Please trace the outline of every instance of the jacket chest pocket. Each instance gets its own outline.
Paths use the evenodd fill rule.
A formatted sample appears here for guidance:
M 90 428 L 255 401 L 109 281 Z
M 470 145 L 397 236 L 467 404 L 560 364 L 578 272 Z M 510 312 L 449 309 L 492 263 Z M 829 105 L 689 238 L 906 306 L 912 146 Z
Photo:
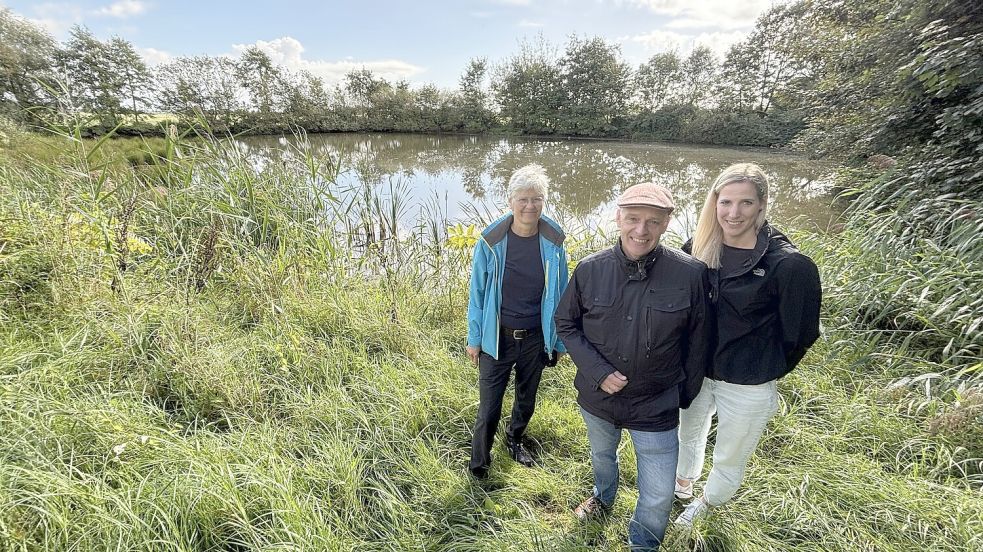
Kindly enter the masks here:
M 691 304 L 689 293 L 685 290 L 670 290 L 650 289 L 645 298 L 646 342 L 648 348 L 678 338 L 687 326 L 688 315 Z
M 592 294 L 586 294 L 583 300 L 584 310 L 584 318 L 588 320 L 601 321 L 608 321 L 613 319 L 613 315 L 615 299 L 612 294 L 603 292 L 599 293 L 596 291 Z
M 597 309 L 602 311 L 613 307 L 615 300 L 613 295 L 609 293 L 596 293 L 585 295 L 583 303 L 585 308 L 589 311 Z

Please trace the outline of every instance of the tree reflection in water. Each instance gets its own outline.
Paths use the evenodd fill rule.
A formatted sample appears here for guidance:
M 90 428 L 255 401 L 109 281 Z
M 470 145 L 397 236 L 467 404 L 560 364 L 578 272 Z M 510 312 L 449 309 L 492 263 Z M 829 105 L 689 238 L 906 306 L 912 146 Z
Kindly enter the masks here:
M 613 201 L 623 188 L 639 182 L 655 181 L 672 189 L 678 206 L 672 230 L 685 236 L 693 226 L 711 180 L 728 164 L 745 161 L 759 163 L 772 178 L 771 219 L 785 228 L 827 228 L 833 212 L 830 206 L 831 166 L 793 155 L 762 149 L 706 147 L 679 144 L 594 141 L 569 141 L 449 135 L 375 134 L 314 134 L 306 137 L 316 154 L 334 158 L 342 165 L 337 184 L 340 191 L 370 187 L 392 188 L 394 180 L 410 196 L 402 201 L 418 207 L 402 209 L 406 224 L 412 224 L 422 208 L 431 214 L 435 197 L 450 210 L 441 217 L 452 221 L 482 213 L 493 214 L 505 210 L 507 181 L 513 170 L 533 161 L 544 166 L 552 181 L 548 211 L 568 223 L 588 228 L 607 225 L 613 214 Z M 291 153 L 284 145 L 294 138 L 246 137 L 239 141 L 259 163 L 280 162 Z

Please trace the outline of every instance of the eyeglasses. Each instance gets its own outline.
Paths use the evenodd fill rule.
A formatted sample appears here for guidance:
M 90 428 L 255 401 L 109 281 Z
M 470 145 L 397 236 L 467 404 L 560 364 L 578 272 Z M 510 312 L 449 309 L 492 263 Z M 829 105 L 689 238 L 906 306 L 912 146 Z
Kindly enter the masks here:
M 544 201 L 544 197 L 540 196 L 530 198 L 518 198 L 514 200 L 518 205 L 525 207 L 525 206 L 534 205 L 538 206 L 543 205 Z

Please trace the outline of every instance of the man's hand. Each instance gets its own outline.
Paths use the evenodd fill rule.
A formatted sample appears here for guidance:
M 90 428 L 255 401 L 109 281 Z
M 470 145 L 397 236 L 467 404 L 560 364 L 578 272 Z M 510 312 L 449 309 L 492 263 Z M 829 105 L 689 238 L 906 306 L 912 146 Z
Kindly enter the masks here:
M 627 385 L 628 381 L 626 377 L 618 371 L 616 371 L 608 375 L 605 380 L 601 384 L 601 389 L 609 394 L 615 394 L 619 392 Z
M 480 349 L 476 347 L 466 346 L 466 350 L 469 357 L 476 366 L 478 363 Z

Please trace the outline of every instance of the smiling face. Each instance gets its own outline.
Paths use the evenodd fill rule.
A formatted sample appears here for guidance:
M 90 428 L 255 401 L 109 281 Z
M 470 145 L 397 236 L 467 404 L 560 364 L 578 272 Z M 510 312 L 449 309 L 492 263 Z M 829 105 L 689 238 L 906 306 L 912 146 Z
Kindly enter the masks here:
M 527 229 L 534 229 L 538 227 L 538 222 L 542 214 L 544 206 L 544 196 L 534 189 L 529 189 L 518 192 L 509 202 L 510 208 L 514 217 L 514 224 L 520 228 Z
M 629 259 L 636 260 L 640 259 L 655 249 L 662 235 L 667 230 L 670 215 L 667 211 L 653 207 L 637 206 L 627 206 L 619 209 L 616 216 L 616 220 L 620 234 L 622 250 Z
M 747 181 L 739 181 L 728 184 L 721 188 L 717 196 L 716 207 L 716 217 L 723 233 L 723 242 L 728 246 L 743 248 L 753 248 L 756 242 L 756 233 L 755 222 L 764 205 L 752 183 Z

